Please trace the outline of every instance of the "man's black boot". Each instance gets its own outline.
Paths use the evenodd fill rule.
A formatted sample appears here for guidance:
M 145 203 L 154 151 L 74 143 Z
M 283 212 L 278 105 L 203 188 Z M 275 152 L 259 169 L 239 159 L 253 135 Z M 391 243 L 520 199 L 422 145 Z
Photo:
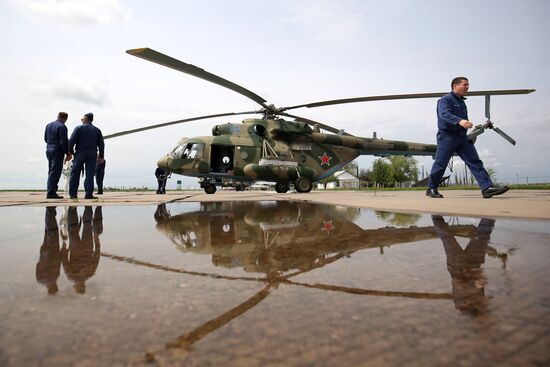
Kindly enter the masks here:
M 490 198 L 496 195 L 500 195 L 508 191 L 510 187 L 506 186 L 501 186 L 503 187 L 495 186 L 491 186 L 482 191 L 482 194 L 483 198 Z
M 443 195 L 440 194 L 437 189 L 429 189 L 426 191 L 426 195 L 432 198 L 443 198 Z

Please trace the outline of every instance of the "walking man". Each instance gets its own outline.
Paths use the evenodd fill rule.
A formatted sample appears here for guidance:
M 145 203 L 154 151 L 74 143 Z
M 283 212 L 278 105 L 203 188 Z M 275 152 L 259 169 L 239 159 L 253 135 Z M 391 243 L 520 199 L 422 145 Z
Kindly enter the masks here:
M 72 167 L 69 188 L 70 199 L 77 199 L 77 193 L 79 185 L 80 173 L 84 166 L 85 172 L 84 188 L 85 190 L 85 199 L 97 199 L 93 196 L 94 184 L 94 175 L 96 163 L 103 160 L 104 156 L 104 142 L 101 130 L 96 127 L 92 124 L 93 118 L 93 113 L 87 113 L 81 118 L 82 125 L 76 127 L 73 131 L 69 140 L 69 151 L 74 154 L 75 159 Z
M 473 143 L 468 140 L 467 134 L 467 130 L 473 127 L 473 123 L 468 120 L 467 108 L 464 101 L 469 88 L 469 82 L 467 78 L 463 77 L 457 77 L 452 80 L 451 84 L 452 92 L 444 96 L 438 101 L 437 108 L 438 125 L 437 142 L 437 149 L 433 166 L 430 175 L 430 179 L 426 195 L 432 198 L 444 198 L 437 190 L 450 159 L 454 153 L 458 154 L 468 167 L 480 186 L 483 198 L 490 198 L 493 196 L 502 194 L 510 189 L 506 186 L 500 187 L 494 186 L 478 155 Z
M 47 199 L 59 199 L 64 198 L 57 194 L 58 184 L 62 171 L 65 155 L 67 161 L 71 159 L 68 148 L 67 129 L 65 124 L 68 118 L 68 114 L 65 112 L 59 112 L 56 120 L 46 125 L 44 136 L 44 139 L 47 145 L 46 154 L 48 161 Z

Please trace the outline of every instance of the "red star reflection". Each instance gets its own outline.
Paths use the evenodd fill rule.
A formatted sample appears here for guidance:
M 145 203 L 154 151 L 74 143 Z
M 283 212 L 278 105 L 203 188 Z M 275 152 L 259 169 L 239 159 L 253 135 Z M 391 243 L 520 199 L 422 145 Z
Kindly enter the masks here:
M 334 225 L 332 224 L 332 220 L 328 220 L 330 221 L 323 221 L 323 226 L 321 230 L 324 231 L 328 232 L 326 233 L 328 234 L 333 230 L 335 229 Z

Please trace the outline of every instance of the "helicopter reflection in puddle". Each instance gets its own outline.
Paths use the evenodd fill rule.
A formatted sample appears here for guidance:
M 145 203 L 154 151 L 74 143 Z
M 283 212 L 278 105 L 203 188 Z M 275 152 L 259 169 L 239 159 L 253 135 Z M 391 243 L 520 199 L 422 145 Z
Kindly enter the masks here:
M 234 280 L 255 280 L 267 283 L 263 289 L 236 307 L 188 332 L 181 335 L 166 344 L 166 350 L 153 353 L 149 357 L 165 353 L 175 349 L 185 349 L 254 307 L 268 296 L 271 290 L 279 283 L 327 291 L 378 297 L 398 297 L 429 300 L 453 300 L 456 310 L 474 317 L 488 314 L 488 300 L 485 294 L 485 280 L 482 267 L 486 255 L 500 259 L 505 269 L 508 254 L 498 252 L 488 244 L 496 221 L 492 219 L 481 219 L 477 227 L 473 225 L 448 224 L 442 216 L 432 215 L 433 226 L 419 227 L 415 226 L 422 216 L 417 214 L 375 212 L 378 219 L 396 226 L 371 229 L 364 229 L 353 222 L 360 217 L 361 209 L 328 205 L 278 201 L 274 202 L 224 202 L 202 203 L 199 211 L 171 215 L 165 204 L 159 205 L 154 215 L 158 230 L 164 233 L 180 251 L 198 254 L 211 254 L 213 265 L 233 268 L 242 267 L 245 271 L 265 273 L 265 278 L 219 277 Z M 293 277 L 324 266 L 363 249 L 384 247 L 437 238 L 441 240 L 445 251 L 447 266 L 451 279 L 452 293 L 377 290 L 318 283 L 313 284 L 292 280 Z M 454 236 L 471 239 L 466 248 L 462 249 Z
M 478 226 L 470 225 L 449 224 L 440 216 L 432 216 L 433 226 L 419 227 L 414 225 L 421 219 L 422 215 L 375 211 L 377 218 L 393 226 L 365 230 L 355 223 L 361 214 L 361 209 L 357 208 L 296 202 L 266 201 L 262 202 L 226 202 L 202 203 L 198 211 L 171 215 L 164 204 L 159 205 L 155 214 L 157 229 L 165 234 L 180 251 L 198 254 L 211 254 L 213 265 L 230 268 L 241 268 L 247 272 L 265 273 L 268 279 L 277 278 L 287 280 L 295 274 L 303 273 L 349 256 L 354 252 L 370 248 L 379 248 L 382 253 L 384 247 L 438 238 L 442 241 L 447 261 L 447 268 L 451 277 L 452 293 L 447 298 L 452 298 L 458 310 L 475 315 L 483 312 L 487 304 L 484 290 L 485 282 L 482 266 L 486 255 L 499 258 L 506 266 L 507 254 L 500 254 L 488 244 L 495 223 L 494 219 L 481 219 Z M 471 239 L 468 245 L 463 251 L 454 236 Z
M 422 228 L 384 228 L 365 230 L 353 222 L 360 216 L 360 208 L 343 207 L 295 202 L 285 202 L 266 201 L 262 202 L 230 202 L 202 203 L 199 211 L 170 216 L 165 208 L 160 205 L 155 216 L 158 230 L 166 234 L 180 251 L 204 254 L 211 254 L 213 265 L 231 268 L 242 267 L 246 272 L 275 273 L 282 273 L 293 270 L 304 270 L 316 267 L 335 257 L 340 257 L 365 248 L 381 248 L 399 243 L 412 242 L 437 237 L 434 227 Z M 420 215 L 411 215 L 415 222 L 419 219 Z M 460 227 L 463 231 L 467 227 Z

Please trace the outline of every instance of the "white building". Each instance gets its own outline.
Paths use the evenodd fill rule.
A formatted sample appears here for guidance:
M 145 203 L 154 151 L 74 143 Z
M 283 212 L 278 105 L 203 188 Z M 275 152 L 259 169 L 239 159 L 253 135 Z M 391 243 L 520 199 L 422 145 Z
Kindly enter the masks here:
M 328 182 L 326 186 L 327 189 L 341 188 L 344 189 L 358 189 L 360 185 L 360 180 L 356 177 L 346 171 L 342 170 L 343 171 L 338 171 L 333 174 L 333 177 L 337 180 L 332 182 Z M 323 188 L 323 184 L 319 184 L 319 188 Z

